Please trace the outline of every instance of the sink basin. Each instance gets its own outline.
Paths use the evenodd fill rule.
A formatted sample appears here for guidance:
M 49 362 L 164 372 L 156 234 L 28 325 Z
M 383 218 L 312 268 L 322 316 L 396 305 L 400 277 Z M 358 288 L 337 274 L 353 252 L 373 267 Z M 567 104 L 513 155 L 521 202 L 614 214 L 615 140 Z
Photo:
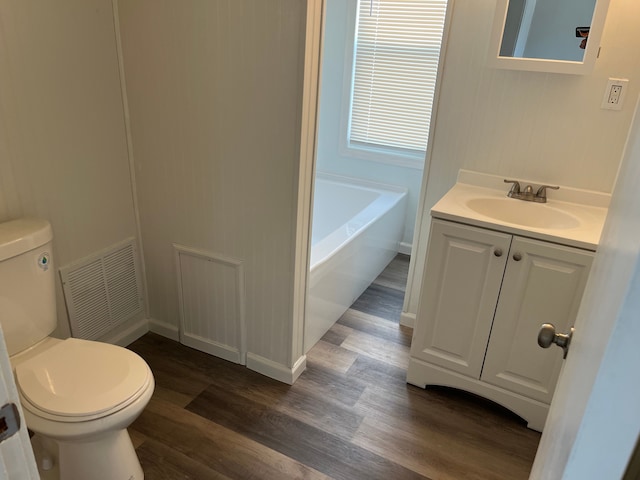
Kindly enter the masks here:
M 533 228 L 554 229 L 567 229 L 579 227 L 580 223 L 578 218 L 571 214 L 545 204 L 529 202 L 508 198 L 473 198 L 466 201 L 466 206 L 477 213 L 496 220 L 509 223 Z

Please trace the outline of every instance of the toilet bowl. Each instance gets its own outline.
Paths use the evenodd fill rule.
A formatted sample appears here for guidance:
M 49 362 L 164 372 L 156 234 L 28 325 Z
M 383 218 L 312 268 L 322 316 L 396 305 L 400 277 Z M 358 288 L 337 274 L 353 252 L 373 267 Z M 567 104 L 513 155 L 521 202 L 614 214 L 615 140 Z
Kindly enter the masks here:
M 62 480 L 88 479 L 97 480 L 126 479 L 143 479 L 143 473 L 126 429 L 140 414 L 150 399 L 154 389 L 153 376 L 146 362 L 133 352 L 118 346 L 72 338 L 62 340 L 47 338 L 28 352 L 11 358 L 21 402 L 28 427 L 40 436 L 55 441 L 57 452 L 51 452 L 40 460 L 40 466 L 57 464 Z
M 98 342 L 73 338 L 62 340 L 49 337 L 57 325 L 54 264 L 51 226 L 46 220 L 27 218 L 0 223 L 0 320 L 27 426 L 46 447 L 38 459 L 40 469 L 59 473 L 60 480 L 142 480 L 143 472 L 126 429 L 140 414 L 149 401 L 154 390 L 154 380 L 150 368 L 140 356 L 122 347 Z

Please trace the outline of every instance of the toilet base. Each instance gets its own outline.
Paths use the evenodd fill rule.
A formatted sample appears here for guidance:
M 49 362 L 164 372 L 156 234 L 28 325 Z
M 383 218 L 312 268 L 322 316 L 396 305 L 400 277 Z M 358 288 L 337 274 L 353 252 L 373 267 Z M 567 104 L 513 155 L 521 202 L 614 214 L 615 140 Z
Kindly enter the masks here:
M 111 480 L 115 479 L 130 480 L 142 480 L 144 475 L 129 435 L 126 429 L 109 432 L 90 440 L 86 439 L 76 442 L 60 440 L 54 442 L 49 439 L 40 436 L 39 441 L 42 447 L 40 452 L 36 451 L 36 459 L 43 479 L 78 480 Z M 53 457 L 52 469 L 44 472 L 40 461 L 47 456 Z
M 51 439 L 45 438 L 38 434 L 36 434 L 31 437 L 31 443 L 34 454 L 39 475 L 41 480 L 60 480 L 58 461 L 58 451 L 57 444 Z

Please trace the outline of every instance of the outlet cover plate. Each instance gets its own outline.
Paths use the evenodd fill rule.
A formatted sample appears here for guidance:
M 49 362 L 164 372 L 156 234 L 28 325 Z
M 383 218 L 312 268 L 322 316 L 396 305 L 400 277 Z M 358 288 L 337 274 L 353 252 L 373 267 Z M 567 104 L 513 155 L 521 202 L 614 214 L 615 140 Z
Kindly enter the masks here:
M 625 95 L 628 88 L 628 79 L 613 78 L 609 78 L 607 84 L 601 106 L 602 109 L 615 110 L 622 110 Z

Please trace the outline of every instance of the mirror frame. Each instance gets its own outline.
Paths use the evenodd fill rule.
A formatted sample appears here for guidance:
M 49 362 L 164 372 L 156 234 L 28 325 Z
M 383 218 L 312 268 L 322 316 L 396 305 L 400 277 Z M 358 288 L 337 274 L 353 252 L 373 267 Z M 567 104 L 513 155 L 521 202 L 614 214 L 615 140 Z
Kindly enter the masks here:
M 582 62 L 562 60 L 529 58 L 513 57 L 503 57 L 499 56 L 507 14 L 509 0 L 497 0 L 494 20 L 489 50 L 489 65 L 498 68 L 505 69 L 582 75 L 590 73 L 593 69 L 600 50 L 600 44 L 610 0 L 597 0 L 591 25 L 589 37 Z

